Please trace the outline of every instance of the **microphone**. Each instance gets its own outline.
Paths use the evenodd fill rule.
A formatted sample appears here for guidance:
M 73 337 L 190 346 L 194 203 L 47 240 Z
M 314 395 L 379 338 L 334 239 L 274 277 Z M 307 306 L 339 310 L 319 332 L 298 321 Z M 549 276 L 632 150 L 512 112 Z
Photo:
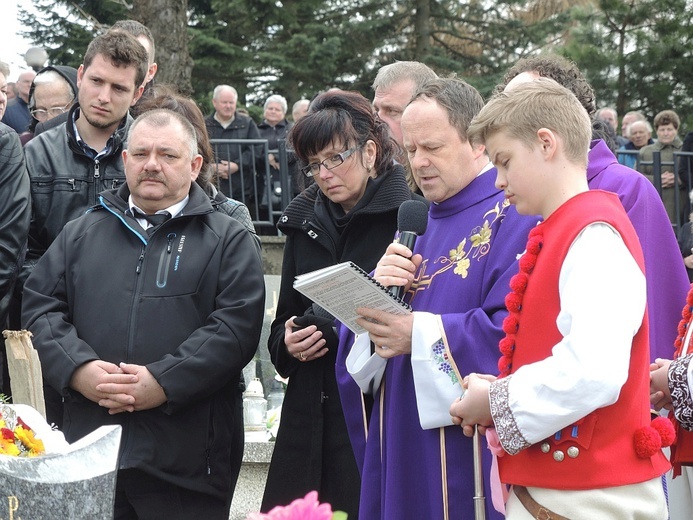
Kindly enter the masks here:
M 419 200 L 408 200 L 401 204 L 398 211 L 398 226 L 399 236 L 396 242 L 401 244 L 412 250 L 418 236 L 423 235 L 426 231 L 428 219 L 428 204 Z M 400 299 L 404 296 L 404 286 L 394 286 L 389 288 L 392 295 Z

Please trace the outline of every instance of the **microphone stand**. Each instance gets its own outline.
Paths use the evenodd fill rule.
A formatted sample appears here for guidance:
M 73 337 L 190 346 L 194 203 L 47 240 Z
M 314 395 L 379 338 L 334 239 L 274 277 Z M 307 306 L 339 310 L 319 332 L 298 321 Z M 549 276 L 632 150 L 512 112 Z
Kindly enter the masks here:
M 483 478 L 482 458 L 481 437 L 478 431 L 478 425 L 474 425 L 473 446 L 473 459 L 474 481 L 474 516 L 475 520 L 486 520 L 485 509 L 484 483 Z

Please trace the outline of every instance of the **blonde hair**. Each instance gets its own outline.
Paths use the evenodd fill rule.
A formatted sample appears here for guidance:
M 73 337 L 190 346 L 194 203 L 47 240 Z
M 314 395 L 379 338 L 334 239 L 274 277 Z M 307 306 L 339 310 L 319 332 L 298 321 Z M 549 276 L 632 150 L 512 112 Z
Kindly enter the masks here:
M 573 93 L 553 80 L 546 78 L 540 78 L 520 85 L 506 92 L 500 92 L 492 97 L 470 124 L 468 135 L 470 142 L 484 145 L 490 136 L 502 131 L 510 138 L 518 140 L 531 149 L 537 144 L 537 131 L 542 128 L 547 128 L 562 138 L 564 146 L 564 154 L 569 161 L 576 164 L 586 165 L 592 133 L 592 128 L 589 116 Z

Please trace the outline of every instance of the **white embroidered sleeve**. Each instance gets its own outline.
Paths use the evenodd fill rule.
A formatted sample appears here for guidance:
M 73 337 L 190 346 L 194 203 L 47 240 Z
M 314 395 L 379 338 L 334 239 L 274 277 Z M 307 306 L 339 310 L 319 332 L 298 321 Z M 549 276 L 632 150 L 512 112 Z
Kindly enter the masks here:
M 451 403 L 464 392 L 446 343 L 442 323 L 440 316 L 423 312 L 415 312 L 412 336 L 412 344 L 411 361 L 418 411 L 421 427 L 427 429 L 449 426 L 453 424 L 449 411 Z
M 502 447 L 509 455 L 514 455 L 531 445 L 522 435 L 509 405 L 508 389 L 513 376 L 509 376 L 495 381 L 490 385 L 489 392 L 489 396 L 491 413 L 498 437 Z
M 668 371 L 668 382 L 670 390 L 674 412 L 676 418 L 686 430 L 693 431 L 693 398 L 691 394 L 691 386 L 693 371 L 693 363 L 690 362 L 693 358 L 693 353 L 684 357 L 672 361 Z

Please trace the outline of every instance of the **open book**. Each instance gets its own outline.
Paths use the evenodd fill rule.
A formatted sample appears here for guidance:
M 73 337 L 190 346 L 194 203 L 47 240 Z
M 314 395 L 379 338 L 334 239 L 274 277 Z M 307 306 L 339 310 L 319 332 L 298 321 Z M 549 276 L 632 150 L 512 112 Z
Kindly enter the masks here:
M 411 312 L 409 305 L 394 297 L 388 290 L 355 264 L 351 262 L 345 262 L 297 276 L 294 282 L 295 289 L 328 311 L 353 332 L 357 334 L 365 333 L 364 329 L 357 324 L 356 320 L 359 316 L 356 312 L 356 308 L 363 307 L 381 310 L 394 314 L 406 314 Z

